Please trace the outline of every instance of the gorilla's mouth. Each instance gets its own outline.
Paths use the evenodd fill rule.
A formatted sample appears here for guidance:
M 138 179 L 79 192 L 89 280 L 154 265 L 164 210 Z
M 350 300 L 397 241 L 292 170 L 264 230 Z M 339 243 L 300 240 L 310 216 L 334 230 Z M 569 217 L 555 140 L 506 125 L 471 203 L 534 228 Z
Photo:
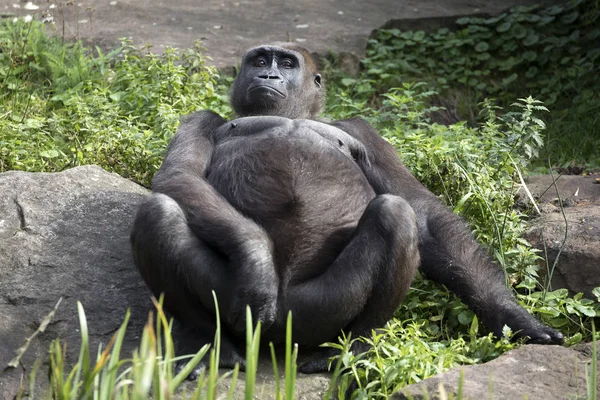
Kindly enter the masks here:
M 247 93 L 251 93 L 259 90 L 263 90 L 267 93 L 271 93 L 279 95 L 279 96 L 284 98 L 286 97 L 284 93 L 271 86 L 267 85 L 258 85 L 260 86 L 255 86 L 249 89 Z

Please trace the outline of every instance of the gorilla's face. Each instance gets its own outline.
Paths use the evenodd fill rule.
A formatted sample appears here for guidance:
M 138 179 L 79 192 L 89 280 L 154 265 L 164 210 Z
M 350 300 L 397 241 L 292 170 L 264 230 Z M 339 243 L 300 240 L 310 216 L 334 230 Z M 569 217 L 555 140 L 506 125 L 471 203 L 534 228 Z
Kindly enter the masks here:
M 277 46 L 262 46 L 251 49 L 244 55 L 240 71 L 234 83 L 232 95 L 232 104 L 238 116 L 263 115 L 275 115 L 290 118 L 312 118 L 319 112 L 322 100 L 321 76 L 310 68 L 306 61 L 305 56 L 299 52 L 288 48 Z

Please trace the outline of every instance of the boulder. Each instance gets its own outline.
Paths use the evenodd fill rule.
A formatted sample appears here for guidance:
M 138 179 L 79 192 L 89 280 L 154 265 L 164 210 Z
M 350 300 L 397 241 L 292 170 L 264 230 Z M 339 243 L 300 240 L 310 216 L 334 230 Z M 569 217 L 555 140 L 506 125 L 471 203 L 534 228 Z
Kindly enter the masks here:
M 57 337 L 67 344 L 67 362 L 71 365 L 78 359 L 80 339 L 76 302 L 81 301 L 85 310 L 89 327 L 91 351 L 93 355 L 101 342 L 105 346 L 121 324 L 128 308 L 132 312 L 121 356 L 126 359 L 137 345 L 149 312 L 153 309 L 149 292 L 134 266 L 129 243 L 129 231 L 137 206 L 148 190 L 115 174 L 109 173 L 96 166 L 84 166 L 57 173 L 6 172 L 0 174 L 0 317 L 0 400 L 14 399 L 23 379 L 25 383 L 36 358 L 46 362 L 49 345 Z M 299 374 L 296 387 L 297 399 L 320 399 L 329 386 L 329 374 L 305 375 Z M 261 399 L 275 399 L 275 381 L 269 356 L 260 360 L 256 390 Z M 46 330 L 33 339 L 21 360 L 19 369 L 7 367 L 17 350 L 38 328 L 60 298 L 62 302 Z M 36 398 L 48 389 L 47 372 L 39 371 L 36 380 Z M 244 373 L 239 375 L 235 398 L 243 398 Z M 188 383 L 181 393 L 192 393 L 196 383 Z M 223 393 L 227 386 L 226 381 L 221 388 Z M 279 361 L 280 371 L 284 364 Z
M 443 399 L 450 398 L 449 393 L 457 394 L 462 372 L 462 399 L 492 399 L 497 400 L 532 399 L 555 400 L 587 398 L 587 383 L 592 376 L 586 377 L 586 364 L 588 370 L 592 353 L 590 343 L 567 348 L 559 346 L 537 345 L 531 344 L 508 352 L 496 359 L 485 364 L 457 367 L 446 372 L 406 387 L 392 397 L 396 400 L 411 399 Z M 600 391 L 600 384 L 595 389 Z
M 541 260 L 543 274 L 550 274 L 552 289 L 567 288 L 573 293 L 583 292 L 586 297 L 593 298 L 592 290 L 600 285 L 600 175 L 575 176 L 571 175 L 556 176 L 542 175 L 528 178 L 527 187 L 539 205 L 540 215 L 531 221 L 531 227 L 524 237 L 535 247 L 541 250 L 541 256 L 548 259 Z M 530 200 L 522 187 L 519 193 L 522 203 L 529 204 Z
M 48 328 L 33 340 L 21 361 L 23 368 L 5 369 L 0 378 L 1 399 L 12 399 L 18 387 L 22 374 L 26 377 L 35 359 L 45 359 L 51 341 L 59 337 L 67 343 L 67 359 L 71 362 L 77 360 L 80 341 L 76 302 L 81 300 L 87 315 L 92 349 L 96 349 L 99 343 L 106 344 L 121 324 L 128 307 L 132 312 L 124 354 L 130 354 L 142 329 L 151 306 L 149 293 L 134 266 L 129 247 L 128 230 L 138 203 L 149 192 L 139 185 L 94 166 L 84 166 L 57 173 L 39 173 L 9 172 L 0 174 L 0 285 L 0 365 L 4 368 L 27 337 L 32 335 L 60 298 L 64 298 Z M 37 381 L 44 381 L 45 374 L 39 373 Z

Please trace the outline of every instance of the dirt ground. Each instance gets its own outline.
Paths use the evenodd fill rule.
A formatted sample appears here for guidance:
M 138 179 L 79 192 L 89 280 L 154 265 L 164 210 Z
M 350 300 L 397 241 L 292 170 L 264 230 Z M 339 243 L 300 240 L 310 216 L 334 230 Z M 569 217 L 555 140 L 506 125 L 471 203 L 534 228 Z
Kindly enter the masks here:
M 70 39 L 77 38 L 102 47 L 109 48 L 119 43 L 119 38 L 126 37 L 140 45 L 149 44 L 154 52 L 161 52 L 166 46 L 182 48 L 193 47 L 195 40 L 202 40 L 213 65 L 225 67 L 234 65 L 244 50 L 257 44 L 276 41 L 297 41 L 312 51 L 324 54 L 329 50 L 362 55 L 370 32 L 392 20 L 398 21 L 436 17 L 444 17 L 480 13 L 495 14 L 515 4 L 549 3 L 549 0 L 326 0 L 172 0 L 168 1 L 140 0 L 55 1 L 45 0 L 0 0 L 0 15 L 7 17 L 31 15 L 36 18 L 44 16 L 53 18 L 59 33 Z

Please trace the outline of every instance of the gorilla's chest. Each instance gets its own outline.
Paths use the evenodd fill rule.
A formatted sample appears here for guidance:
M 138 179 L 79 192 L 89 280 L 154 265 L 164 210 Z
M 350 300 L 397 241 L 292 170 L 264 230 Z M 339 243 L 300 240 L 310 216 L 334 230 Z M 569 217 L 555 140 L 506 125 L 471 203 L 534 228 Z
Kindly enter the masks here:
M 240 150 L 254 149 L 265 144 L 264 142 L 271 143 L 277 142 L 285 146 L 289 146 L 292 152 L 296 146 L 299 151 L 303 143 L 309 145 L 305 148 L 316 153 L 336 149 L 352 159 L 350 148 L 359 144 L 356 140 L 340 129 L 318 121 L 308 120 L 293 120 L 283 117 L 267 116 L 247 117 L 234 120 L 223 125 L 214 132 L 213 136 L 218 150 L 229 152 Z
M 343 223 L 356 219 L 374 194 L 362 172 L 350 154 L 349 148 L 353 139 L 341 130 L 315 121 L 303 120 L 291 120 L 279 117 L 249 117 L 232 121 L 224 125 L 215 132 L 216 145 L 206 179 L 235 207 L 247 215 L 263 222 L 319 215 L 328 220 L 339 219 Z M 339 204 L 352 203 L 357 211 L 348 213 L 346 208 Z

